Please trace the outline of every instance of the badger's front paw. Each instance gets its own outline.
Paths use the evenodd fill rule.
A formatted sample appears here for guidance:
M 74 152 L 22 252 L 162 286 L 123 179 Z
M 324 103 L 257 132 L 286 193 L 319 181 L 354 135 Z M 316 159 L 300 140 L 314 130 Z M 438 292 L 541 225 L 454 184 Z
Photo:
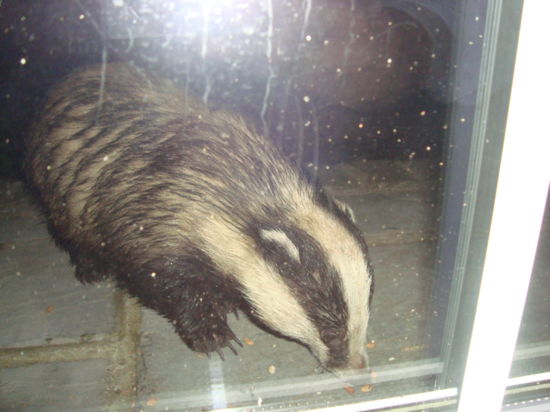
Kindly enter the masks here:
M 224 359 L 223 352 L 220 350 L 227 347 L 237 356 L 237 352 L 231 341 L 233 341 L 242 347 L 242 344 L 224 320 L 211 317 L 209 318 L 203 318 L 196 327 L 186 328 L 176 323 L 176 330 L 184 342 L 194 351 L 208 354 L 212 352 L 216 351 L 222 359 Z
M 75 267 L 75 275 L 78 280 L 83 283 L 89 283 L 98 282 L 107 279 L 108 275 L 100 268 L 96 262 L 83 256 L 79 255 L 79 257 L 71 256 L 71 260 Z

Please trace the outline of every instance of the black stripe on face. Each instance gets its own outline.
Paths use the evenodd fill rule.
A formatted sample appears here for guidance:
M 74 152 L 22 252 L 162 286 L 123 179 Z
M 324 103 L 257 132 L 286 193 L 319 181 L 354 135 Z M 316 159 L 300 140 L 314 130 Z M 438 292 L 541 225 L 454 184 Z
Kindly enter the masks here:
M 283 232 L 288 240 L 280 240 L 266 239 L 257 229 L 255 240 L 264 258 L 276 268 L 284 281 L 318 330 L 321 339 L 329 349 L 329 359 L 336 363 L 345 363 L 348 357 L 348 309 L 343 294 L 343 286 L 339 275 L 335 268 L 329 263 L 327 257 L 316 240 L 300 229 L 269 225 L 258 226 L 266 229 Z M 290 246 L 285 242 L 290 242 L 299 252 L 299 261 L 289 253 Z

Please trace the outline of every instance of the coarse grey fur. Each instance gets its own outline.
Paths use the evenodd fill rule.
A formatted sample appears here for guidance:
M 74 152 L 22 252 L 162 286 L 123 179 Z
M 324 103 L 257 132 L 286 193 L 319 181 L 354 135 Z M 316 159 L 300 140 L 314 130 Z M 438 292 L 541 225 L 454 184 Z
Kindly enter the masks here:
M 372 280 L 365 241 L 353 222 L 348 208 L 328 197 L 320 187 L 311 183 L 265 138 L 249 127 L 239 116 L 222 111 L 214 111 L 182 94 L 172 83 L 121 63 L 78 69 L 53 88 L 26 141 L 25 169 L 30 182 L 41 200 L 53 238 L 69 252 L 79 280 L 90 283 L 112 276 L 118 285 L 170 320 L 181 337 L 193 350 L 208 352 L 231 346 L 231 341 L 237 339 L 226 323 L 227 314 L 242 308 L 267 329 L 307 345 L 326 368 L 364 367 L 366 335 Z

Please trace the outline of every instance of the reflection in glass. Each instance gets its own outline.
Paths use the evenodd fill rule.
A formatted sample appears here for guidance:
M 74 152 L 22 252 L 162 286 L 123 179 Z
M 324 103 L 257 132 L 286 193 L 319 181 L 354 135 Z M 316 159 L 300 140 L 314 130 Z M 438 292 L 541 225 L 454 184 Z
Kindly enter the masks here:
M 11 81 L 1 86 L 2 141 L 5 135 L 18 147 L 44 91 L 72 69 L 86 64 L 124 61 L 172 80 L 183 91 L 214 107 L 235 111 L 247 118 L 309 176 L 322 182 L 330 194 L 350 205 L 368 242 L 376 279 L 367 344 L 371 370 L 343 377 L 320 373 L 318 363 L 304 347 L 258 329 L 243 316 L 238 319 L 230 315 L 230 326 L 245 344 L 238 357 L 226 354 L 225 361 L 190 352 L 160 315 L 139 308 L 107 283 L 83 286 L 75 282 L 67 256 L 51 244 L 39 216 L 20 180 L 11 147 L 0 146 L 10 160 L 2 171 L 2 194 L 6 200 L 0 215 L 4 230 L 0 233 L 3 284 L 0 300 L 9 309 L 1 327 L 1 343 L 12 363 L 2 379 L 15 387 L 9 406 L 20 407 L 17 397 L 35 393 L 29 404 L 48 398 L 52 407 L 68 406 L 35 388 L 53 386 L 72 394 L 71 379 L 84 364 L 89 372 L 78 378 L 87 404 L 115 402 L 153 406 L 200 408 L 276 404 L 291 408 L 332 405 L 430 390 L 443 367 L 440 357 L 464 203 L 485 21 L 484 9 L 469 3 L 418 1 L 220 1 L 93 0 L 44 2 L 14 1 L 2 16 L 2 70 Z M 48 357 L 52 346 L 58 358 L 37 358 L 34 365 L 19 354 L 31 347 Z M 73 359 L 63 349 L 65 344 L 76 346 L 76 363 L 54 363 Z M 122 358 L 111 357 L 113 340 L 124 348 Z M 126 333 L 140 338 L 129 343 Z

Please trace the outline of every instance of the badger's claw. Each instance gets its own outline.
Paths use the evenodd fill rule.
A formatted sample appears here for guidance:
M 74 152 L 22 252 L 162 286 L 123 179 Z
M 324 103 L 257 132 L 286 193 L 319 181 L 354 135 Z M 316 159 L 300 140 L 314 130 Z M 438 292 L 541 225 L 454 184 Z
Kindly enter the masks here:
M 237 356 L 238 356 L 238 352 L 236 350 L 231 344 L 231 342 L 228 342 L 227 347 Z
M 211 352 L 217 352 L 222 360 L 225 360 L 221 349 L 228 347 L 233 353 L 238 354 L 231 343 L 234 341 L 243 346 L 234 333 L 225 322 L 220 320 L 220 322 L 211 323 L 207 325 L 203 323 L 202 327 L 191 330 L 185 329 L 177 324 L 175 325 L 178 333 L 184 342 L 194 351 L 208 354 Z
M 234 341 L 242 348 L 243 346 L 242 342 L 241 342 L 231 329 L 229 329 L 229 333 L 231 334 L 231 339 Z
M 227 313 L 236 312 L 236 305 L 231 300 L 215 299 L 214 297 L 210 299 L 205 299 L 203 295 L 200 295 L 202 299 L 199 299 L 190 307 L 178 314 L 172 321 L 177 332 L 185 343 L 194 351 L 206 353 L 217 352 L 222 360 L 225 358 L 221 352 L 226 346 L 236 355 L 236 351 L 232 341 L 235 341 L 239 346 L 243 347 L 241 342 L 227 324 Z

